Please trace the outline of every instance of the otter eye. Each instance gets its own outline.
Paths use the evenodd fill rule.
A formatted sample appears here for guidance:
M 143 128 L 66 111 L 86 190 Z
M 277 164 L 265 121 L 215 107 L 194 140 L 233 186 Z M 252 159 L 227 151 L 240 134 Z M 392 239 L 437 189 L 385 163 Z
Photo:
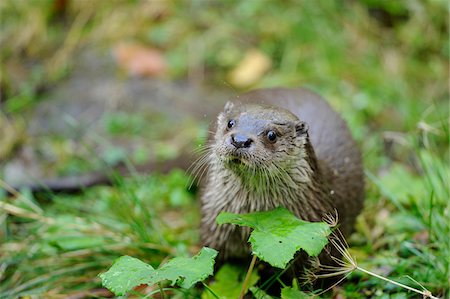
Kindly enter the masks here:
M 234 120 L 230 120 L 227 125 L 228 130 L 229 129 L 233 127 L 234 127 L 235 123 L 235 121 Z
M 272 141 L 272 143 L 276 141 L 277 136 L 275 132 L 273 131 L 268 131 L 267 134 L 267 138 L 271 143 Z

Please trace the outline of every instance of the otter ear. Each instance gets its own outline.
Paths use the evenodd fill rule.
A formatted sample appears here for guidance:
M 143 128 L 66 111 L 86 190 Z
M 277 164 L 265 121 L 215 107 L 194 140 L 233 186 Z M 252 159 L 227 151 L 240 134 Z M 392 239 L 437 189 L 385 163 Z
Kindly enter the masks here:
M 309 127 L 307 123 L 302 121 L 297 121 L 295 125 L 295 129 L 297 134 L 297 136 L 306 135 L 308 134 Z
M 224 112 L 227 113 L 231 112 L 231 111 L 234 107 L 234 103 L 233 103 L 229 101 L 225 104 L 224 108 Z

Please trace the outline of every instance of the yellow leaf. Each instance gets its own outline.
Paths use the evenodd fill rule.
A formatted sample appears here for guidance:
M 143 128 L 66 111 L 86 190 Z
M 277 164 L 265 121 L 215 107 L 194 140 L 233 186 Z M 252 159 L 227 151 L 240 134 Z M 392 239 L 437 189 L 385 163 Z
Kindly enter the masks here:
M 229 75 L 229 79 L 230 83 L 236 86 L 241 87 L 245 87 L 253 84 L 259 81 L 263 76 L 271 67 L 272 64 L 270 58 L 258 49 L 251 49 L 246 52 L 244 57 L 236 67 L 231 71 Z

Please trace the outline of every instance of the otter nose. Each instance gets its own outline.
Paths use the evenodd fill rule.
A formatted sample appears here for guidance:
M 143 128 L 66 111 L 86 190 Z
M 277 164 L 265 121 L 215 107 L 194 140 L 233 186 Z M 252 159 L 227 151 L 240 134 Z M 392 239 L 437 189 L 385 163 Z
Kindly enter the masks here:
M 235 134 L 231 135 L 231 144 L 232 144 L 237 148 L 246 148 L 250 147 L 250 146 L 253 141 L 253 140 L 244 135 L 238 134 Z

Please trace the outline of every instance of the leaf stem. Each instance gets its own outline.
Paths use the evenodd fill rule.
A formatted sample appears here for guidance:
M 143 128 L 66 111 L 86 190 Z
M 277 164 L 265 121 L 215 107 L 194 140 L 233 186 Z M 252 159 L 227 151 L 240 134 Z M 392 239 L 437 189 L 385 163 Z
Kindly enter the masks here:
M 248 284 L 255 264 L 257 258 L 254 254 L 252 259 L 248 270 L 244 281 L 242 287 L 239 297 L 239 299 L 243 299 L 244 295 L 245 295 Z
M 398 286 L 404 288 L 422 295 L 426 298 L 439 299 L 439 298 L 432 295 L 430 291 L 426 290 L 419 290 L 408 286 L 403 284 L 384 277 L 382 276 L 367 270 L 358 266 L 355 268 L 367 274 L 388 282 Z
M 159 288 L 161 296 L 163 299 L 167 299 L 166 298 L 164 291 L 162 287 L 161 282 L 158 282 L 157 284 Z
M 218 296 L 206 283 L 202 282 L 203 286 L 217 299 L 220 299 Z

